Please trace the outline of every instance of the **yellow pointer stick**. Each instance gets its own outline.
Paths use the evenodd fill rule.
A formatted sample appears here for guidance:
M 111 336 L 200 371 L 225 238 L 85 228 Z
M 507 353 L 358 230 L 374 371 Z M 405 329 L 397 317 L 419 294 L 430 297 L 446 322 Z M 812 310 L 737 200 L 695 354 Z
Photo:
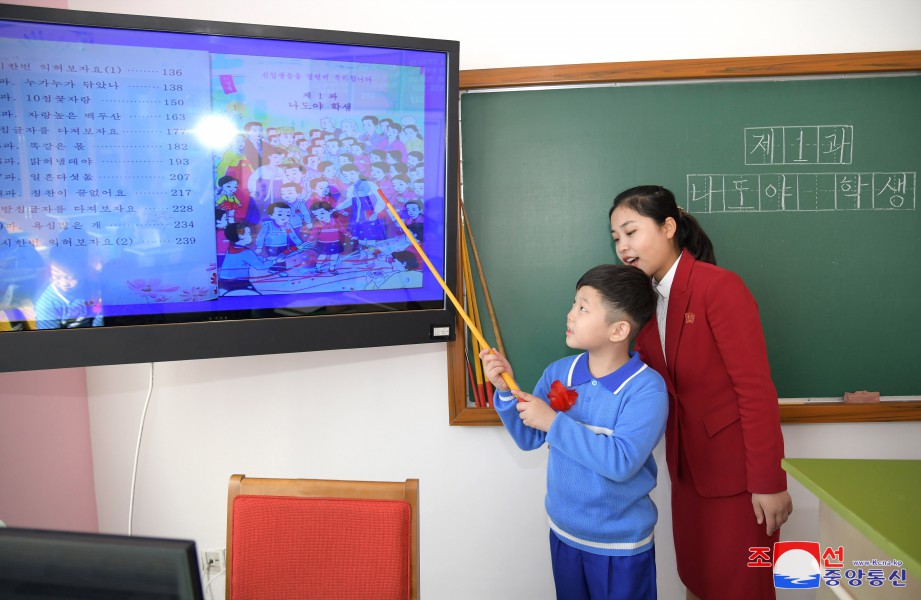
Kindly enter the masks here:
M 381 189 L 377 189 L 378 193 L 385 203 L 393 217 L 400 226 L 410 241 L 457 310 L 466 323 L 471 332 L 484 348 L 491 348 L 451 291 L 418 243 L 413 235 Z M 509 373 L 503 372 L 501 376 L 510 389 L 521 390 Z

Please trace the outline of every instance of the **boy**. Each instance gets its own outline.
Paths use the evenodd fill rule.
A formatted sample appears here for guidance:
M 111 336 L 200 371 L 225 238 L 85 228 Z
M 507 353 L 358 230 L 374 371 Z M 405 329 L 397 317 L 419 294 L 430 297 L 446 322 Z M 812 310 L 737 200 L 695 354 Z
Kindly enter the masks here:
M 257 254 L 262 255 L 264 251 L 270 257 L 278 257 L 278 261 L 269 269 L 283 278 L 288 276 L 286 264 L 284 260 L 285 249 L 301 246 L 302 241 L 291 225 L 291 208 L 287 203 L 277 202 L 270 205 L 267 212 L 269 219 L 263 222 L 257 236 L 255 244 Z
M 80 274 L 88 269 L 89 260 L 85 253 L 77 249 L 54 246 L 51 251 L 49 259 L 50 267 L 50 284 L 41 294 L 35 304 L 35 316 L 38 329 L 52 329 L 92 327 L 102 326 L 101 301 L 88 299 L 80 285 Z
M 305 229 L 309 229 L 311 221 L 306 195 L 299 184 L 294 182 L 289 182 L 282 185 L 281 190 L 281 203 L 287 204 L 291 211 L 289 219 L 290 226 L 297 232 L 304 233 Z
M 338 165 L 338 156 L 340 153 L 340 140 L 337 138 L 332 138 L 327 140 L 325 147 L 325 153 L 324 160 Z
M 235 292 L 241 292 L 245 294 L 259 294 L 258 290 L 252 284 L 250 278 L 250 269 L 269 270 L 282 256 L 276 256 L 265 259 L 258 256 L 248 246 L 252 241 L 251 229 L 248 223 L 241 222 L 229 224 L 225 230 L 225 235 L 230 244 L 227 255 L 218 271 L 220 295 L 228 295 Z
M 424 179 L 424 163 L 419 162 L 409 170 L 409 174 L 411 178 L 414 182 Z
M 332 207 L 328 201 L 317 201 L 311 205 L 310 209 L 315 221 L 314 226 L 309 233 L 309 242 L 316 243 L 316 250 L 318 254 L 316 261 L 317 273 L 327 271 L 332 275 L 339 274 L 336 269 L 339 257 L 343 250 L 342 239 L 348 237 L 349 233 L 346 227 L 337 220 L 332 218 Z
M 566 345 L 586 352 L 555 361 L 545 371 L 532 394 L 509 390 L 500 373 L 511 370 L 508 362 L 494 351 L 485 350 L 480 354 L 486 375 L 496 388 L 495 407 L 506 427 L 519 447 L 531 451 L 549 443 L 545 506 L 550 520 L 551 560 L 558 599 L 618 598 L 655 599 L 656 583 L 653 531 L 658 512 L 648 494 L 656 485 L 657 468 L 651 453 L 664 432 L 668 401 L 664 380 L 629 350 L 631 342 L 656 309 L 656 293 L 642 270 L 628 265 L 602 265 L 589 270 L 577 283 L 575 301 L 567 316 Z M 560 384 L 577 393 L 574 404 L 557 412 L 546 399 Z
M 419 200 L 413 199 L 406 202 L 404 208 L 406 215 L 404 222 L 409 230 L 412 232 L 417 242 L 421 243 L 424 239 L 423 230 L 424 232 L 424 217 L 422 204 Z
M 412 185 L 413 194 L 415 195 L 417 199 L 423 199 L 425 191 L 425 182 L 423 177 L 419 179 L 413 180 Z
M 296 183 L 300 189 L 304 191 L 306 182 L 305 175 L 305 169 L 302 164 L 293 162 L 288 162 L 282 164 L 283 172 L 282 188 L 286 183 Z M 308 194 L 301 193 L 298 197 L 301 199 L 305 199 Z
M 365 148 L 369 151 L 373 149 L 381 142 L 385 139 L 385 136 L 378 132 L 379 120 L 376 116 L 371 115 L 367 115 L 362 118 L 362 126 L 364 133 L 360 134 L 358 140 L 364 144 Z

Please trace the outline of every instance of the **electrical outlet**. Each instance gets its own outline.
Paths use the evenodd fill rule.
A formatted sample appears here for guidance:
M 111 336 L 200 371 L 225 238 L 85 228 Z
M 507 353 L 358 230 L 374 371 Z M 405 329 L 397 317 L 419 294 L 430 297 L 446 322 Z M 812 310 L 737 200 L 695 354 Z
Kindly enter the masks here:
M 201 562 L 203 574 L 213 574 L 218 573 L 225 568 L 225 549 L 215 549 L 213 550 L 206 550 L 201 552 Z

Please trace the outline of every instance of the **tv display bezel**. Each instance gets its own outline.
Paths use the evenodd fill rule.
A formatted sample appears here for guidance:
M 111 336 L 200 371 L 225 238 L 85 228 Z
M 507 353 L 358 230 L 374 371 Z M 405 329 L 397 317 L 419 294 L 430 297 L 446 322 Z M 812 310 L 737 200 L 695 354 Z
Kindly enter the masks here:
M 218 312 L 214 320 L 0 333 L 0 372 L 200 359 L 453 341 L 455 334 L 456 310 L 444 295 L 441 307 L 414 310 L 411 306 L 396 311 L 381 306 L 378 312 L 338 313 L 334 306 L 318 314 L 223 320 Z M 445 112 L 445 154 L 444 227 L 445 261 L 443 278 L 451 290 L 457 287 L 458 172 L 459 123 L 458 114 L 459 43 L 455 41 L 378 34 L 230 22 L 209 21 L 7 5 L 0 5 L 0 20 L 74 26 L 351 45 L 445 53 L 447 60 Z

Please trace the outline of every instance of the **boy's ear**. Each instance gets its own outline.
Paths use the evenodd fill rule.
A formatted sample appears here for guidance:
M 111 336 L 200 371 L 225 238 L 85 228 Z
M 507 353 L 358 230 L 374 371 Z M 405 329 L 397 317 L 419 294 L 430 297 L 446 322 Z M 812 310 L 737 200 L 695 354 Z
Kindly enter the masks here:
M 613 342 L 623 342 L 628 340 L 631 332 L 631 326 L 629 322 L 630 321 L 623 320 L 617 321 L 611 324 L 609 341 Z

